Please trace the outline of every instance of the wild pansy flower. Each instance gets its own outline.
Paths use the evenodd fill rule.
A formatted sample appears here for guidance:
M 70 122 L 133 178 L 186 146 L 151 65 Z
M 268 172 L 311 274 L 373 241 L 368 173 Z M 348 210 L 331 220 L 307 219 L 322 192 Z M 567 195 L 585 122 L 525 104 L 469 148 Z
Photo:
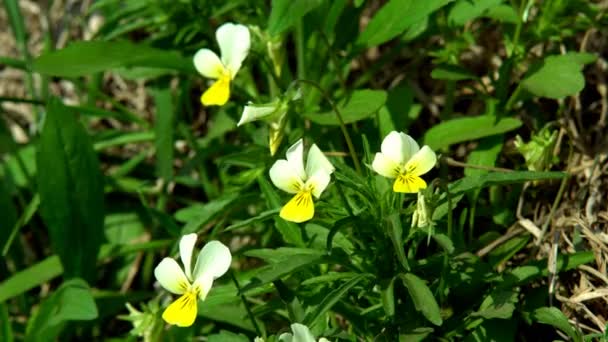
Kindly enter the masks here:
M 221 58 L 211 50 L 205 48 L 198 50 L 194 56 L 194 63 L 195 67 L 200 74 L 208 78 L 217 80 L 201 95 L 201 101 L 205 106 L 216 105 L 224 105 L 230 97 L 230 83 L 234 79 L 249 51 L 250 47 L 250 33 L 247 27 L 243 25 L 230 23 L 225 23 L 216 30 L 216 39 L 220 48 Z
M 288 221 L 300 223 L 311 219 L 314 215 L 314 205 L 312 197 L 319 198 L 328 185 L 331 178 L 330 175 L 334 172 L 334 167 L 315 144 L 310 147 L 305 167 L 304 165 L 304 148 L 302 139 L 300 139 L 286 151 L 286 159 L 277 160 L 269 171 L 271 180 L 275 186 L 284 191 L 296 195 L 280 210 L 280 217 Z
M 302 324 L 298 323 L 291 324 L 291 329 L 293 333 L 284 333 L 279 336 L 278 341 L 281 342 L 317 342 L 314 336 L 311 332 L 308 327 Z M 317 340 L 320 342 L 329 342 L 329 340 L 323 337 L 322 337 Z
M 197 301 L 205 299 L 211 288 L 214 280 L 227 272 L 230 266 L 232 257 L 229 249 L 219 241 L 211 241 L 206 244 L 199 253 L 193 271 L 191 267 L 191 260 L 197 237 L 195 233 L 182 236 L 179 245 L 180 256 L 184 267 L 183 271 L 175 259 L 165 257 L 154 270 L 154 274 L 160 285 L 168 291 L 181 296 L 167 307 L 161 317 L 168 323 L 183 327 L 192 326 L 197 314 Z
M 425 145 L 421 149 L 414 139 L 405 133 L 392 131 L 384 139 L 381 145 L 381 152 L 376 154 L 372 164 L 373 170 L 383 176 L 395 180 L 392 191 L 404 193 L 416 193 L 427 186 L 426 182 L 420 177 L 432 169 L 436 163 L 436 155 L 432 149 Z

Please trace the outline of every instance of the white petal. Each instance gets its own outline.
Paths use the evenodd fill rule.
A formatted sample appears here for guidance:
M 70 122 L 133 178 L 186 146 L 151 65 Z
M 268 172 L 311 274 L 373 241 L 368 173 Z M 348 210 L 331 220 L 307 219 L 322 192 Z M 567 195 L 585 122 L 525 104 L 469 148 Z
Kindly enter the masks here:
M 179 244 L 179 248 L 181 260 L 184 266 L 185 273 L 188 278 L 192 281 L 191 264 L 193 250 L 197 239 L 197 234 L 193 233 L 182 236 Z
M 323 337 L 322 337 L 317 341 L 320 342 L 330 342 L 329 340 Z
M 293 338 L 292 342 L 316 342 L 315 338 L 310 331 L 308 327 L 302 324 L 298 323 L 294 323 L 290 326 L 293 332 Z
M 271 115 L 277 110 L 277 103 L 273 102 L 273 103 L 264 104 L 260 105 L 255 105 L 250 103 L 246 106 L 245 106 L 240 120 L 237 124 L 237 126 L 254 121 L 258 120 Z
M 401 132 L 391 131 L 384 139 L 381 145 L 381 152 L 396 163 L 401 165 L 408 161 L 419 149 L 419 146 L 413 138 L 406 134 Z
M 327 187 L 329 183 L 331 178 L 330 174 L 322 170 L 321 170 L 312 175 L 306 182 L 306 186 L 312 186 L 312 194 L 318 199 L 322 193 Z
M 281 159 L 276 161 L 271 168 L 269 172 L 270 178 L 273 184 L 278 188 L 288 193 L 296 193 L 302 188 L 304 184 L 302 179 L 298 174 L 291 164 L 286 160 Z
M 202 75 L 208 78 L 215 79 L 219 78 L 224 72 L 224 66 L 217 55 L 212 51 L 208 49 L 201 49 L 196 52 L 193 59 L 194 65 L 198 72 Z
M 278 341 L 281 342 L 293 342 L 293 334 L 287 332 L 282 334 L 278 337 Z
M 309 151 L 306 163 L 306 175 L 313 175 L 319 172 L 323 172 L 329 174 L 333 173 L 335 169 L 331 163 L 327 158 L 321 151 L 314 143 L 309 150 Z
M 216 38 L 220 47 L 221 53 L 221 59 L 223 63 L 230 71 L 233 79 L 240 68 L 243 61 L 246 57 L 249 51 L 250 45 L 250 33 L 247 27 L 239 24 L 225 23 L 216 30 Z
M 230 250 L 225 245 L 218 241 L 209 241 L 203 248 L 199 254 L 194 270 L 194 275 L 195 281 L 205 278 L 215 279 L 221 276 L 227 272 L 230 266 L 232 258 Z
M 190 284 L 184 273 L 178 264 L 174 259 L 165 257 L 154 270 L 154 275 L 162 287 L 175 294 L 182 294 L 186 292 Z
M 399 173 L 399 165 L 390 158 L 385 155 L 386 154 L 380 153 L 376 153 L 376 154 L 372 163 L 372 169 L 379 174 L 385 177 L 390 178 L 396 178 Z
M 424 174 L 431 170 L 435 166 L 437 159 L 435 152 L 428 146 L 425 145 L 422 149 L 412 156 L 412 158 L 406 163 L 405 168 L 408 172 L 410 172 L 414 175 L 419 176 Z
M 287 161 L 296 173 L 297 176 L 301 179 L 307 179 L 304 167 L 304 162 L 303 158 L 304 150 L 303 140 L 301 138 L 295 143 L 287 150 L 286 155 L 286 159 Z

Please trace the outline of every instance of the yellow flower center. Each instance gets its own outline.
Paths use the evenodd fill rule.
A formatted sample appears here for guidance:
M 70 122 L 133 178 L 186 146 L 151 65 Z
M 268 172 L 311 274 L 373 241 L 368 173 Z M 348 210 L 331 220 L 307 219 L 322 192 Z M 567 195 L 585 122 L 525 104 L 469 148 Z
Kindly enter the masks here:
M 220 77 L 205 91 L 201 97 L 201 101 L 203 105 L 207 106 L 216 105 L 221 106 L 225 104 L 228 100 L 230 96 L 230 88 L 231 76 L 229 70 L 223 70 Z
M 191 326 L 194 322 L 197 315 L 197 303 L 199 294 L 201 291 L 200 286 L 195 285 L 189 286 L 188 290 L 181 296 L 167 307 L 163 313 L 162 317 L 167 323 L 183 327 Z
M 399 169 L 397 177 L 393 185 L 393 191 L 403 193 L 416 193 L 420 190 L 426 188 L 427 186 L 426 182 L 421 178 L 413 174 L 412 172 L 415 167 L 401 168 Z

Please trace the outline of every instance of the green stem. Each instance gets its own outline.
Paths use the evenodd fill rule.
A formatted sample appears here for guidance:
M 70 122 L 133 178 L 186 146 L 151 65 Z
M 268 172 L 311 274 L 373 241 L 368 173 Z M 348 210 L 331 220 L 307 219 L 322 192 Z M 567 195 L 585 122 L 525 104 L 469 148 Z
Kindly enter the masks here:
M 317 89 L 323 96 L 332 108 L 340 124 L 341 129 L 347 144 L 348 149 L 354 164 L 356 170 L 358 174 L 362 175 L 361 167 L 358 159 L 357 158 L 353 143 L 347 129 L 340 111 L 332 100 L 329 96 L 323 89 L 320 85 L 312 81 L 303 79 L 294 80 L 294 83 L 302 83 L 310 85 Z
M 241 292 L 241 288 L 237 279 L 233 272 L 230 272 L 233 281 L 241 299 L 244 305 L 248 315 L 251 321 L 258 336 L 262 336 L 262 333 L 252 312 L 250 306 L 245 297 Z

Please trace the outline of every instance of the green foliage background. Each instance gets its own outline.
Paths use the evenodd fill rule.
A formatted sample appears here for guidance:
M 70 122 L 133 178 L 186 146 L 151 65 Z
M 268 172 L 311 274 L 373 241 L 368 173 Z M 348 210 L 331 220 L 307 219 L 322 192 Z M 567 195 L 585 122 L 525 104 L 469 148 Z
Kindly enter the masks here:
M 580 48 L 581 37 L 591 30 L 603 31 L 608 19 L 599 1 L 567 0 L 392 0 L 388 1 L 306 0 L 241 1 L 173 0 L 96 0 L 83 16 L 101 15 L 106 20 L 90 41 L 70 41 L 65 48 L 56 49 L 49 30 L 44 53 L 32 57 L 27 47 L 27 25 L 16 0 L 3 1 L 21 57 L 0 56 L 2 64 L 22 71 L 28 94 L 27 98 L 0 97 L 0 102 L 30 103 L 33 119 L 27 123 L 28 143 L 17 143 L 9 130 L 12 120 L 0 120 L 0 341 L 100 340 L 131 341 L 143 336 L 148 340 L 181 341 L 204 335 L 211 341 L 249 341 L 259 335 L 272 342 L 295 321 L 309 326 L 314 334 L 335 341 L 403 341 L 428 340 L 505 341 L 567 338 L 577 341 L 605 338 L 573 326 L 548 293 L 550 270 L 563 274 L 597 257 L 583 242 L 572 251 L 561 251 L 552 263 L 533 254 L 542 240 L 550 238 L 546 225 L 537 239 L 526 230 L 485 253 L 479 251 L 505 234 L 518 220 L 518 200 L 527 186 L 536 186 L 535 200 L 551 205 L 570 176 L 563 169 L 574 143 L 566 137 L 561 150 L 543 170 L 528 171 L 526 161 L 511 147 L 516 133 L 530 138 L 544 127 L 564 127 L 571 118 L 568 99 L 586 89 L 585 69 L 604 59 L 606 51 Z M 207 300 L 199 304 L 199 318 L 191 328 L 165 327 L 160 316 L 170 297 L 154 283 L 153 269 L 163 256 L 175 256 L 180 235 L 197 232 L 200 240 L 219 239 L 231 247 L 234 260 L 230 273 L 217 281 Z M 319 202 L 314 220 L 299 225 L 279 219 L 278 210 L 289 199 L 269 182 L 268 169 L 300 137 L 326 151 L 337 170 Z M 390 183 L 369 168 L 384 136 L 394 130 L 406 132 L 441 155 L 438 167 L 425 177 L 430 186 L 425 192 L 434 224 L 425 228 L 411 227 L 417 196 L 393 194 Z M 217 51 L 215 29 L 225 21 L 246 24 L 252 33 L 252 49 L 235 81 L 228 105 L 203 108 L 197 98 L 207 86 L 192 64 L 193 53 L 203 46 Z M 256 123 L 235 127 L 245 104 L 270 102 L 297 87 L 304 96 L 291 104 L 283 142 L 275 158 L 268 153 L 268 125 Z M 149 111 L 141 114 L 111 96 L 103 76 L 110 74 L 145 85 Z M 48 89 L 61 79 L 73 83 L 78 104 L 68 103 Z M 127 302 L 146 314 L 128 316 Z M 438 101 L 425 94 L 439 88 L 442 96 Z M 523 206 L 523 215 L 530 216 L 534 205 Z M 454 159 L 475 167 L 459 168 Z M 356 155 L 351 159 L 349 139 Z M 129 319 L 142 323 L 135 329 Z

